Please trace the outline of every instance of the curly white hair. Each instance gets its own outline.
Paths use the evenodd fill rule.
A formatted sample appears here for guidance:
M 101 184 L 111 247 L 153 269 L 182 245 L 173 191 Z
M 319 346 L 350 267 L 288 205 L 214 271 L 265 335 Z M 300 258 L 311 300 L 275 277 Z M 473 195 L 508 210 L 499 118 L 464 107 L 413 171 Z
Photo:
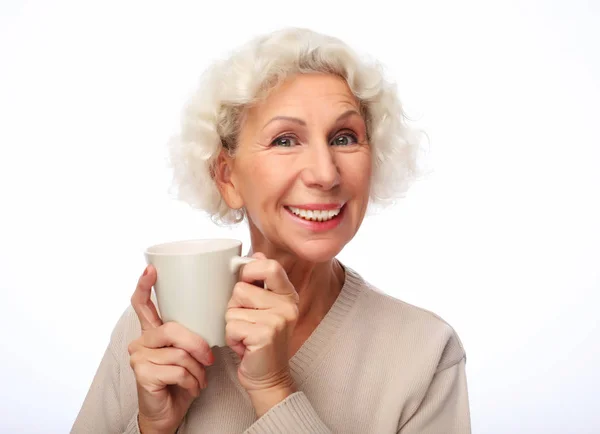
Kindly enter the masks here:
M 382 69 L 378 63 L 361 59 L 352 49 L 339 39 L 302 28 L 286 28 L 253 39 L 225 59 L 214 63 L 202 75 L 199 86 L 185 106 L 181 130 L 169 143 L 169 163 L 173 173 L 173 182 L 170 190 L 176 198 L 208 213 L 216 223 L 232 224 L 244 219 L 244 211 L 229 208 L 221 196 L 213 179 L 213 168 L 219 154 L 224 149 L 235 155 L 236 140 L 246 108 L 259 101 L 291 75 L 305 73 L 329 73 L 342 77 L 358 100 L 365 119 L 369 143 L 372 148 L 373 167 L 370 204 L 385 205 L 404 195 L 410 185 L 419 175 L 416 162 L 419 145 L 418 133 L 407 125 L 405 115 L 394 85 L 384 79 Z

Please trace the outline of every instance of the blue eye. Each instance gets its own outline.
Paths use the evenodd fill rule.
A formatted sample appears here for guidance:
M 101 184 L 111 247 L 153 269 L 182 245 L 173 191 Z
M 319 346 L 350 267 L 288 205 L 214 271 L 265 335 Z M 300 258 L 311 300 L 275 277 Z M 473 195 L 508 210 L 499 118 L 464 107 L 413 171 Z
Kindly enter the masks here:
M 338 146 L 346 146 L 358 143 L 358 139 L 357 138 L 354 134 L 349 133 L 345 133 L 337 136 L 331 141 L 331 145 Z
M 292 137 L 288 136 L 283 136 L 276 138 L 271 144 L 272 146 L 285 147 L 291 147 L 295 145 L 296 145 L 296 139 Z

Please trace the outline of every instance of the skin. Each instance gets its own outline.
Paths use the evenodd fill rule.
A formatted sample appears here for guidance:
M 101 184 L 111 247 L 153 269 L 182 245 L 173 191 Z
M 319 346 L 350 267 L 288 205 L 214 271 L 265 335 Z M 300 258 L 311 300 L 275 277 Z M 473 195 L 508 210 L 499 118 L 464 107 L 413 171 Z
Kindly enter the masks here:
M 367 143 L 365 122 L 360 113 L 359 104 L 344 81 L 334 76 L 321 74 L 306 74 L 293 77 L 270 95 L 266 101 L 250 109 L 242 126 L 236 155 L 234 159 L 223 153 L 219 162 L 218 185 L 227 204 L 234 209 L 245 208 L 251 235 L 252 251 L 262 252 L 282 265 L 300 296 L 300 325 L 314 317 L 323 317 L 337 296 L 343 279 L 343 273 L 334 258 L 355 235 L 364 217 L 368 202 L 371 171 L 371 149 Z M 334 230 L 323 233 L 312 233 L 291 222 L 283 206 L 288 204 L 327 203 L 346 202 L 344 221 Z M 360 144 L 347 146 L 331 146 L 330 135 L 336 134 L 355 133 Z M 271 142 L 282 135 L 296 136 L 293 147 L 273 147 Z M 281 120 L 269 121 L 278 116 L 293 117 L 305 122 L 304 126 L 292 121 Z M 336 123 L 336 118 L 350 110 L 356 112 Z
M 260 103 L 247 110 L 242 123 L 235 156 L 222 152 L 216 164 L 215 180 L 225 202 L 233 209 L 245 209 L 250 231 L 253 256 L 257 260 L 244 266 L 229 302 L 226 320 L 227 344 L 241 357 L 238 379 L 249 395 L 258 418 L 297 390 L 289 369 L 289 359 L 307 339 L 329 310 L 339 294 L 344 280 L 344 271 L 334 258 L 354 236 L 361 224 L 368 204 L 371 173 L 371 150 L 367 140 L 365 123 L 358 102 L 342 78 L 325 74 L 303 74 L 291 77 Z M 194 399 L 206 385 L 204 367 L 215 361 L 212 352 L 202 338 L 173 323 L 162 324 L 150 299 L 150 290 L 156 279 L 156 271 L 150 265 L 138 283 L 132 302 L 142 326 L 142 336 L 130 345 L 131 362 L 138 383 L 139 423 L 144 434 L 174 432 Z M 316 231 L 296 222 L 285 206 L 315 204 L 346 204 L 339 226 L 326 231 Z

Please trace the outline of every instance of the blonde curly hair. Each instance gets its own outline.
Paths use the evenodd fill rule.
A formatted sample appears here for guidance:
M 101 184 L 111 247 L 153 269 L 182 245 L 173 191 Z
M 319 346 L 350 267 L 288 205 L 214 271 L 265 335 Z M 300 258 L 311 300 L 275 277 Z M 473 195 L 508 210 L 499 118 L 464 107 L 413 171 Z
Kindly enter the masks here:
M 419 144 L 417 131 L 408 127 L 405 115 L 394 85 L 385 80 L 379 64 L 361 59 L 352 49 L 339 39 L 302 28 L 286 28 L 253 39 L 225 59 L 214 63 L 202 75 L 199 86 L 185 106 L 180 132 L 169 142 L 169 164 L 173 172 L 173 181 L 170 191 L 178 199 L 208 213 L 216 223 L 231 224 L 241 222 L 245 211 L 230 209 L 221 196 L 213 177 L 213 169 L 219 153 L 224 149 L 235 156 L 236 143 L 245 110 L 253 104 L 267 97 L 268 93 L 292 75 L 306 73 L 328 73 L 342 77 L 358 100 L 366 123 L 368 140 L 372 150 L 372 173 L 370 203 L 384 206 L 402 197 L 419 174 L 416 161 Z

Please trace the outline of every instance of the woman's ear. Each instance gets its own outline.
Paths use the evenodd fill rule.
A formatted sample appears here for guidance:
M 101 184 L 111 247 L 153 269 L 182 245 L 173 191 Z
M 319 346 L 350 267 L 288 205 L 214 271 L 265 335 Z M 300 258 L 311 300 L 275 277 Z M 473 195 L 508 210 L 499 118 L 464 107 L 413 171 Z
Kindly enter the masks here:
M 220 192 L 222 197 L 229 207 L 233 209 L 241 209 L 244 205 L 243 200 L 236 186 L 236 184 L 233 170 L 234 162 L 234 158 L 230 156 L 226 150 L 222 150 L 217 158 L 214 168 L 214 179 L 218 189 Z

